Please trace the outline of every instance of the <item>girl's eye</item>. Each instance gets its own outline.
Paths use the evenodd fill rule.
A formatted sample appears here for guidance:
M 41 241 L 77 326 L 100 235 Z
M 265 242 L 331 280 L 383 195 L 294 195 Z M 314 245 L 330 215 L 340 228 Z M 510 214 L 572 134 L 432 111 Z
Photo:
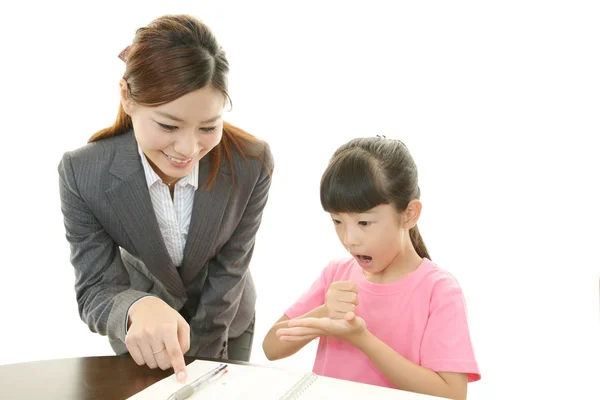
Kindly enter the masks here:
M 216 126 L 212 127 L 204 128 L 200 128 L 200 130 L 207 133 L 212 132 L 216 130 Z
M 362 226 L 368 226 L 372 223 L 369 221 L 359 221 L 359 223 L 358 224 Z
M 341 222 L 339 220 L 333 219 L 331 220 L 333 221 L 335 225 L 339 225 Z
M 171 132 L 175 131 L 178 128 L 175 126 L 173 126 L 160 123 L 157 122 L 157 123 L 162 129 L 166 131 Z

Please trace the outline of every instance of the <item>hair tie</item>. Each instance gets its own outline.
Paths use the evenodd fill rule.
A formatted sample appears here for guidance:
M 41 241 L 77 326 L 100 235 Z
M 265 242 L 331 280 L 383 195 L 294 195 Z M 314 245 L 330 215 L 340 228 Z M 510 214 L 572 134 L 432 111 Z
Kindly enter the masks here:
M 119 53 L 118 58 L 125 62 L 128 60 L 126 59 L 128 52 L 129 54 L 130 46 L 127 46 Z

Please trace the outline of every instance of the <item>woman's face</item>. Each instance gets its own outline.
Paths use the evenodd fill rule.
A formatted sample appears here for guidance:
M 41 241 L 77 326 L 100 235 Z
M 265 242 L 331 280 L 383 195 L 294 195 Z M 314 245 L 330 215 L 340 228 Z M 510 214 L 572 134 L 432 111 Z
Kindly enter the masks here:
M 222 92 L 208 85 L 203 88 L 189 93 L 171 102 L 155 107 L 147 107 L 133 103 L 127 96 L 127 82 L 121 81 L 121 102 L 126 113 L 131 116 L 136 139 L 140 147 L 155 171 L 165 181 L 171 181 L 177 178 L 181 178 L 189 174 L 198 161 L 217 145 L 221 141 L 223 125 L 222 115 L 225 104 L 225 97 Z

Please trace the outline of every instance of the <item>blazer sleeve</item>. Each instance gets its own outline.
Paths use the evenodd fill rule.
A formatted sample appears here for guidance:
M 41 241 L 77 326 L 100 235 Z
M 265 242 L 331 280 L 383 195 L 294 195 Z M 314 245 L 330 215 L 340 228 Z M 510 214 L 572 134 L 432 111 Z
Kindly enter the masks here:
M 149 294 L 139 291 L 130 289 L 130 280 L 121 258 L 119 247 L 104 229 L 88 206 L 80 193 L 70 154 L 66 152 L 58 166 L 61 207 L 66 233 L 66 238 L 70 246 L 70 258 L 75 274 L 75 291 L 80 317 L 87 324 L 91 331 L 108 336 L 112 339 L 119 339 L 124 342 L 126 334 L 128 309 L 134 302 Z M 90 179 L 86 175 L 78 179 Z
M 271 182 L 271 173 L 275 165 L 268 144 L 265 144 L 264 160 L 270 170 L 261 165 L 261 171 L 239 223 L 231 237 L 214 257 L 209 261 L 207 277 L 202 292 L 197 312 L 190 322 L 192 334 L 197 334 L 201 335 L 201 340 L 192 340 L 192 347 L 189 354 L 208 354 L 216 357 L 223 348 L 223 344 L 228 340 L 229 328 L 237 312 L 244 288 L 249 266 L 254 248 L 256 235 L 262 220 L 263 211 L 267 203 Z

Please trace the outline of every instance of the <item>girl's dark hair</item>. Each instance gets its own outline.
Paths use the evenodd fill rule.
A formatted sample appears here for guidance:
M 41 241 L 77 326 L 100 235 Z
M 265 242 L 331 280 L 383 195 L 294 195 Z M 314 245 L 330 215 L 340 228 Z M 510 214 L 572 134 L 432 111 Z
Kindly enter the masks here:
M 184 95 L 204 87 L 209 84 L 221 92 L 229 101 L 227 76 L 229 71 L 229 64 L 224 51 L 209 28 L 199 20 L 188 15 L 165 15 L 154 20 L 145 27 L 139 28 L 132 43 L 122 56 L 127 66 L 123 77 L 127 83 L 130 98 L 137 104 L 151 107 L 171 102 Z M 244 157 L 262 157 L 262 153 L 257 153 L 253 145 L 260 142 L 258 138 L 224 121 L 222 141 L 210 152 L 211 170 L 207 184 L 209 188 L 216 178 L 223 155 L 226 157 L 233 173 L 232 147 Z M 101 130 L 93 135 L 88 142 L 93 142 L 128 132 L 133 128 L 131 119 L 120 104 L 114 125 Z
M 411 200 L 420 198 L 420 190 L 418 184 L 418 175 L 416 165 L 406 146 L 401 141 L 378 137 L 354 139 L 337 149 L 321 179 L 320 190 L 322 208 L 327 212 L 338 213 L 361 213 L 383 204 L 392 204 L 399 213 L 405 211 Z M 416 225 L 410 231 L 411 242 L 420 257 L 430 259 L 428 251 Z

